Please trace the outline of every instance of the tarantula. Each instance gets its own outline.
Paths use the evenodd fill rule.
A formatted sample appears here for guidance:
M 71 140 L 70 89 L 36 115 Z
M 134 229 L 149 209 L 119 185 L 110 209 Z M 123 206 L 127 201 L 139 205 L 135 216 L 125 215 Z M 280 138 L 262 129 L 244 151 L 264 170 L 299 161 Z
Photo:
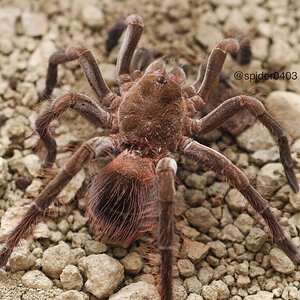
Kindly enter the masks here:
M 219 127 L 238 112 L 245 108 L 265 125 L 277 141 L 280 151 L 280 156 L 288 182 L 295 193 L 299 191 L 297 180 L 295 175 L 287 137 L 282 128 L 266 110 L 261 102 L 252 96 L 240 95 L 229 99 L 200 120 L 191 118 L 206 104 L 220 77 L 222 67 L 227 54 L 237 52 L 239 48 L 238 40 L 229 38 L 218 43 L 209 56 L 204 73 L 201 67 L 196 82 L 191 86 L 185 87 L 185 74 L 182 68 L 177 64 L 167 72 L 164 60 L 159 59 L 151 63 L 142 74 L 139 68 L 144 58 L 143 50 L 137 50 L 138 55 L 133 55 L 143 30 L 142 18 L 137 15 L 132 15 L 127 18 L 128 24 L 117 62 L 117 78 L 120 89 L 120 96 L 111 91 L 103 79 L 94 57 L 85 47 L 76 45 L 70 46 L 64 51 L 57 51 L 50 57 L 45 89 L 42 94 L 43 99 L 49 98 L 56 83 L 58 65 L 71 60 L 78 60 L 100 104 L 107 107 L 106 111 L 85 95 L 71 92 L 59 97 L 51 102 L 49 108 L 40 114 L 36 121 L 36 130 L 48 153 L 41 167 L 51 168 L 56 158 L 56 143 L 49 129 L 50 123 L 70 108 L 74 110 L 93 124 L 111 130 L 111 135 L 92 138 L 82 144 L 65 165 L 39 194 L 17 226 L 9 235 L 0 253 L 0 265 L 5 266 L 15 246 L 30 234 L 34 226 L 67 183 L 92 159 L 110 154 L 118 156 L 92 176 L 86 195 L 86 212 L 90 219 L 91 229 L 99 236 L 103 234 L 113 242 L 130 243 L 143 234 L 151 230 L 159 219 L 158 245 L 161 261 L 160 273 L 161 287 L 161 299 L 166 300 L 173 300 L 172 256 L 174 195 L 177 166 L 171 153 L 178 152 L 191 158 L 221 175 L 245 197 L 251 205 L 263 218 L 268 225 L 275 241 L 282 250 L 296 263 L 300 261 L 300 254 L 296 246 L 284 232 L 265 199 L 256 191 L 242 171 L 220 153 L 201 144 L 191 138 L 194 134 L 203 134 Z

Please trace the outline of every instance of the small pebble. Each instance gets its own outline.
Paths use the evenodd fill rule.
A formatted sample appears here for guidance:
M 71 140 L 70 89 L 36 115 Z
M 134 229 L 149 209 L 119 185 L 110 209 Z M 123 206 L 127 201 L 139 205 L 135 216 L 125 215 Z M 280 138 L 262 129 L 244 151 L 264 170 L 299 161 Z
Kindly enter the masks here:
M 143 266 L 143 261 L 140 255 L 136 252 L 131 252 L 122 259 L 120 261 L 124 267 L 126 272 L 129 274 L 137 274 L 142 270 Z
M 245 240 L 245 245 L 248 250 L 255 252 L 259 251 L 262 246 L 265 242 L 267 240 L 268 236 L 262 229 L 255 227 L 251 229 L 248 235 Z
M 22 276 L 21 280 L 24 286 L 30 288 L 40 289 L 45 290 L 50 290 L 53 286 L 53 282 L 46 276 L 41 271 L 37 270 L 32 270 L 34 271 L 29 271 Z
M 281 273 L 288 274 L 292 273 L 294 270 L 295 266 L 293 262 L 291 260 L 281 249 L 277 248 L 273 248 L 270 252 L 270 262 L 273 268 L 277 271 Z
M 102 299 L 110 296 L 123 280 L 124 278 L 124 268 L 121 263 L 109 256 L 105 254 L 100 254 L 96 255 L 94 254 L 86 257 L 81 258 L 79 261 L 79 269 L 83 272 L 87 279 L 84 285 L 85 289 L 96 297 Z
M 72 265 L 67 265 L 63 270 L 61 274 L 60 275 L 60 280 L 62 285 L 65 290 L 76 290 L 80 291 L 83 285 L 83 279 L 78 268 L 76 266 Z
M 160 297 L 158 292 L 155 286 L 146 282 L 138 282 L 136 283 L 132 283 L 124 287 L 119 291 L 115 294 L 111 295 L 108 300 L 160 300 Z
M 58 296 L 57 300 L 88 300 L 89 298 L 89 296 L 88 295 L 78 291 L 72 290 L 71 291 L 67 291 L 60 294 L 62 295 Z
M 69 261 L 71 252 L 70 253 L 70 248 L 65 242 L 61 242 L 59 245 L 46 249 L 46 250 L 43 255 L 42 262 L 42 266 L 43 272 L 53 278 L 59 278 L 60 275 L 63 270 Z

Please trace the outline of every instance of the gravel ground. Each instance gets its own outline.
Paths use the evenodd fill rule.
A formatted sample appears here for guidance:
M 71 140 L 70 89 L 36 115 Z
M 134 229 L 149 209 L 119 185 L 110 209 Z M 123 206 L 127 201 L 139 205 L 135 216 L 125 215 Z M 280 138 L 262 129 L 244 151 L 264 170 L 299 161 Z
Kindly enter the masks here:
M 253 61 L 248 65 L 240 66 L 229 57 L 224 65 L 231 84 L 247 94 L 255 95 L 263 101 L 274 116 L 283 124 L 293 140 L 292 149 L 299 179 L 300 155 L 300 80 L 271 80 L 256 82 L 233 79 L 234 71 L 253 73 L 279 71 L 300 72 L 300 4 L 296 1 L 257 0 L 247 3 L 242 0 L 209 1 L 181 0 L 99 1 L 95 0 L 37 1 L 1 0 L 0 15 L 0 212 L 1 223 L 0 235 L 7 233 L 15 224 L 47 179 L 38 178 L 41 153 L 34 153 L 33 148 L 37 141 L 36 135 L 32 135 L 34 120 L 44 105 L 37 105 L 37 93 L 44 85 L 48 57 L 57 49 L 76 43 L 82 43 L 93 52 L 109 85 L 115 89 L 115 62 L 119 47 L 107 55 L 104 45 L 108 30 L 119 16 L 139 13 L 144 18 L 145 28 L 140 45 L 152 46 L 156 57 L 175 52 L 186 70 L 188 83 L 192 83 L 198 70 L 190 62 L 201 61 L 219 40 L 238 31 L 249 33 L 253 41 Z M 212 172 L 201 170 L 201 166 L 183 157 L 178 157 L 180 168 L 178 174 L 182 182 L 176 197 L 176 227 L 178 234 L 178 255 L 175 267 L 176 299 L 200 300 L 229 299 L 237 300 L 282 299 L 300 299 L 299 283 L 300 271 L 272 242 L 265 224 L 251 209 L 244 198 Z M 88 182 L 88 173 L 86 169 L 77 175 L 65 191 L 59 196 L 58 203 L 38 226 L 34 233 L 34 241 L 23 242 L 13 253 L 7 268 L 0 271 L 0 300 L 29 299 L 111 299 L 160 299 L 154 286 L 157 268 L 149 262 L 147 253 L 151 236 L 143 237 L 126 248 L 95 240 L 89 232 L 84 214 L 84 190 Z M 245 172 L 256 187 L 269 201 L 285 230 L 300 248 L 300 194 L 294 194 L 287 184 L 279 158 L 277 146 L 267 131 L 257 122 L 236 137 L 218 130 L 205 137 L 205 142 L 228 157 Z M 93 136 L 106 134 L 102 130 L 93 128 L 83 119 L 71 112 L 52 124 L 59 146 L 58 167 L 71 155 L 70 148 Z M 55 97 L 72 90 L 93 96 L 76 61 L 59 68 L 59 87 L 53 92 Z

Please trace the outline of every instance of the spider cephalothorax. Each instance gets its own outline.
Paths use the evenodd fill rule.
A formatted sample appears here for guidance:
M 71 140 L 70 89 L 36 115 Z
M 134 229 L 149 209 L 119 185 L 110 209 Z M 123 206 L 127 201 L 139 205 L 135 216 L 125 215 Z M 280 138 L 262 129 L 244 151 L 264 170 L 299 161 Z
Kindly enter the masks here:
M 202 119 L 193 119 L 194 113 L 200 110 L 207 102 L 212 91 L 216 88 L 227 53 L 236 53 L 242 45 L 238 40 L 249 46 L 244 39 L 227 39 L 218 43 L 211 53 L 207 62 L 200 68 L 198 77 L 193 85 L 185 87 L 185 75 L 181 67 L 176 64 L 170 71 L 166 71 L 162 58 L 149 65 L 144 74 L 140 70 L 143 61 L 148 60 L 147 51 L 136 49 L 143 28 L 142 19 L 136 15 L 128 17 L 126 34 L 117 61 L 117 79 L 120 86 L 120 95 L 114 94 L 108 87 L 102 77 L 96 62 L 90 51 L 82 46 L 71 46 L 63 51 L 58 51 L 50 57 L 45 90 L 41 94 L 41 100 L 50 98 L 57 79 L 57 65 L 77 58 L 85 74 L 101 106 L 96 103 L 90 98 L 82 94 L 72 92 L 51 101 L 49 107 L 39 115 L 36 121 L 36 130 L 47 151 L 47 155 L 42 167 L 51 168 L 56 158 L 56 143 L 49 129 L 50 123 L 71 107 L 94 125 L 112 130 L 109 136 L 96 137 L 85 142 L 73 155 L 66 164 L 40 193 L 16 228 L 10 233 L 0 253 L 0 267 L 5 265 L 15 246 L 30 234 L 34 226 L 60 192 L 68 183 L 90 160 L 109 154 L 118 156 L 97 173 L 93 175 L 86 194 L 86 210 L 92 229 L 96 236 L 106 235 L 114 242 L 129 243 L 145 232 L 150 231 L 158 220 L 159 235 L 157 242 L 161 259 L 160 275 L 162 300 L 173 300 L 172 252 L 173 230 L 173 198 L 175 190 L 174 182 L 177 166 L 171 152 L 178 152 L 191 158 L 221 175 L 242 194 L 262 217 L 268 225 L 275 242 L 295 263 L 300 261 L 299 251 L 290 238 L 285 235 L 282 228 L 270 209 L 269 205 L 250 183 L 244 173 L 221 154 L 191 139 L 194 134 L 201 135 L 219 127 L 241 110 L 246 109 L 265 125 L 276 140 L 280 149 L 280 155 L 287 179 L 294 192 L 298 192 L 299 188 L 294 171 L 287 137 L 280 125 L 265 109 L 262 103 L 254 97 L 243 95 L 236 96 L 225 101 Z
M 120 105 L 118 112 L 118 118 L 120 133 L 129 141 L 137 139 L 144 140 L 152 147 L 162 148 L 167 149 L 182 133 L 184 122 L 184 118 L 186 111 L 186 104 L 182 96 L 181 86 L 184 82 L 185 77 L 183 71 L 178 73 L 179 66 L 174 67 L 170 72 L 166 72 L 163 60 L 161 59 L 152 63 L 147 69 L 145 73 L 130 89 L 126 94 Z

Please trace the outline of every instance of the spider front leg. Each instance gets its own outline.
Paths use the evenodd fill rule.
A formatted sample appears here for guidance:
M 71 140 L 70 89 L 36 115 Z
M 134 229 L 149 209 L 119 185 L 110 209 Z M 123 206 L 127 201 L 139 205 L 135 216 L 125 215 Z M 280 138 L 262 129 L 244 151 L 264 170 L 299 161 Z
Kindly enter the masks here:
M 114 137 L 96 137 L 84 143 L 72 156 L 65 165 L 54 178 L 48 184 L 36 198 L 22 219 L 17 226 L 17 227 L 12 230 L 7 239 L 4 246 L 0 252 L 0 267 L 5 266 L 14 248 L 19 244 L 20 240 L 29 236 L 37 222 L 39 217 L 43 216 L 46 210 L 62 190 L 70 181 L 84 166 L 88 161 L 94 158 L 110 154 L 116 152 L 118 148 L 118 144 Z
M 159 161 L 156 167 L 156 172 L 158 180 L 158 188 L 160 200 L 159 213 L 159 239 L 158 237 L 159 250 L 161 258 L 161 287 L 161 300 L 173 300 L 173 277 L 172 273 L 173 257 L 172 253 L 173 237 L 174 226 L 173 221 L 173 201 L 175 190 L 174 179 L 177 169 L 177 165 L 174 159 L 166 157 Z
M 291 155 L 287 136 L 280 125 L 266 110 L 263 104 L 256 98 L 244 95 L 239 95 L 225 101 L 206 116 L 199 120 L 191 120 L 191 134 L 203 134 L 219 127 L 227 121 L 233 116 L 244 109 L 246 109 L 266 126 L 277 142 L 280 150 L 280 158 L 284 168 L 287 179 L 294 192 L 299 192 L 299 187 L 295 173 L 293 169 L 294 164 Z
M 131 82 L 130 70 L 132 58 L 135 50 L 142 34 L 143 28 L 143 22 L 141 17 L 137 15 L 130 15 L 127 19 L 128 25 L 126 31 L 125 37 L 122 44 L 117 60 L 116 68 L 117 76 L 118 81 L 121 87 L 124 84 Z
M 42 101 L 50 97 L 57 82 L 57 69 L 59 64 L 71 61 L 78 59 L 80 65 L 91 87 L 95 93 L 100 103 L 104 105 L 109 106 L 115 97 L 113 93 L 108 87 L 103 78 L 97 63 L 94 57 L 90 51 L 83 46 L 79 45 L 73 45 L 64 50 L 59 50 L 49 57 L 49 62 L 46 80 L 46 84 L 45 89 L 41 92 L 39 96 L 39 100 Z
M 73 109 L 90 122 L 97 127 L 101 127 L 110 128 L 111 126 L 110 114 L 102 109 L 101 107 L 96 104 L 87 96 L 77 93 L 71 92 L 59 97 L 52 102 L 49 108 L 40 114 L 35 122 L 36 130 L 40 136 L 40 138 L 44 144 L 47 150 L 47 155 L 45 160 L 42 165 L 43 168 L 51 168 L 56 158 L 56 144 L 55 140 L 51 134 L 49 130 L 49 126 L 52 121 L 60 116 L 64 112 L 69 108 Z
M 223 176 L 226 180 L 242 194 L 256 211 L 261 215 L 269 227 L 270 230 L 275 241 L 282 250 L 296 263 L 300 262 L 300 253 L 297 247 L 290 238 L 286 236 L 281 226 L 276 218 L 273 214 L 267 202 L 255 189 L 250 183 L 246 175 L 229 160 L 224 156 L 216 151 L 188 138 L 184 138 L 181 143 L 180 151 L 184 154 L 199 162 L 208 168 Z
M 135 81 L 142 77 L 143 74 L 141 70 L 144 65 L 145 67 L 153 56 L 153 52 L 151 48 L 147 47 L 138 47 L 134 53 L 131 64 L 130 69 L 130 73 L 133 80 Z
M 228 53 L 234 53 L 238 51 L 239 47 L 239 42 L 234 39 L 225 39 L 217 44 L 211 53 L 209 57 L 207 62 L 205 61 L 203 65 L 199 69 L 198 77 L 196 81 L 192 86 L 196 94 L 190 98 L 196 110 L 201 109 L 207 102 L 211 94 L 217 86 L 219 81 L 225 59 Z

